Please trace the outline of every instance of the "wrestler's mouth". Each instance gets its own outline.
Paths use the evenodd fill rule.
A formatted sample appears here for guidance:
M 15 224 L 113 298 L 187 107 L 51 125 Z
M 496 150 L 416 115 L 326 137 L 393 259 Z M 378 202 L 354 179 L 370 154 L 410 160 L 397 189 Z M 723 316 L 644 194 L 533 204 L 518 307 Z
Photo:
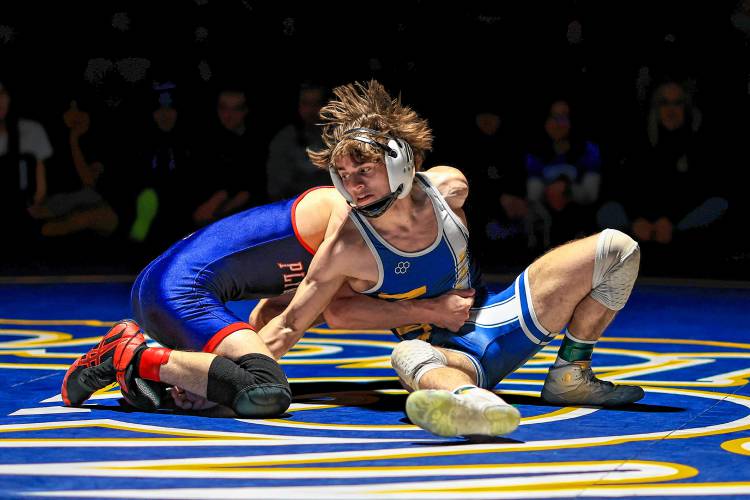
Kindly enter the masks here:
M 365 195 L 358 196 L 356 199 L 358 205 L 362 205 L 374 200 L 374 195 L 370 194 L 363 194 Z

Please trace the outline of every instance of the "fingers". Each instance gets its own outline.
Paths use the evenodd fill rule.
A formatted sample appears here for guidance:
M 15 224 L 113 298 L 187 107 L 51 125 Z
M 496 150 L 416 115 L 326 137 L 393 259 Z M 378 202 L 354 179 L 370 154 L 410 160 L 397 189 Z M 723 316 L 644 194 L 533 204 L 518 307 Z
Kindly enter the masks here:
M 178 387 L 172 387 L 169 392 L 176 406 L 181 409 L 186 410 L 192 409 L 193 405 L 192 401 L 189 400 L 185 391 Z
M 475 295 L 475 289 L 471 288 L 466 288 L 468 289 L 455 289 L 448 292 L 465 298 L 472 297 Z

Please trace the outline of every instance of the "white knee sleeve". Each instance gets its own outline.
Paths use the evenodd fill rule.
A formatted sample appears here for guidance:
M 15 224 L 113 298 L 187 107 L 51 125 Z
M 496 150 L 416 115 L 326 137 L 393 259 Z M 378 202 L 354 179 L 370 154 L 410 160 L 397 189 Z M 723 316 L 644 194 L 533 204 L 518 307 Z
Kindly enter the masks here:
M 637 242 L 622 232 L 612 229 L 606 229 L 600 233 L 596 249 L 591 297 L 606 307 L 613 310 L 618 311 L 623 308 L 629 297 L 638 273 L 640 258 L 640 250 Z
M 412 388 L 417 390 L 419 381 L 424 374 L 433 369 L 446 366 L 447 360 L 443 354 L 428 343 L 421 340 L 407 340 L 399 343 L 392 352 L 391 359 L 392 366 L 402 380 Z

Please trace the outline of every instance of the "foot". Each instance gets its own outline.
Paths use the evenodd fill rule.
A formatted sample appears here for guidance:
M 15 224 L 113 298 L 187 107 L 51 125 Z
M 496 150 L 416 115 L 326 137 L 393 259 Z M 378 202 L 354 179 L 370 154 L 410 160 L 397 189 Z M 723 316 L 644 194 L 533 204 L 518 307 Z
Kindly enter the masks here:
M 406 403 L 406 412 L 411 421 L 418 426 L 439 436 L 465 436 L 469 435 L 500 436 L 514 431 L 520 423 L 520 414 L 518 410 L 487 390 L 487 397 L 470 394 L 457 394 L 443 390 L 419 390 L 410 394 Z
M 121 339 L 115 348 L 112 361 L 117 381 L 123 398 L 134 407 L 148 411 L 153 411 L 159 408 L 162 400 L 166 395 L 166 385 L 162 383 L 144 379 L 138 376 L 138 366 L 139 354 L 148 348 L 144 335 L 139 331 L 136 335 Z
M 639 400 L 645 395 L 642 387 L 626 385 L 616 385 L 610 382 L 598 379 L 594 375 L 589 362 L 578 361 L 562 366 L 550 368 L 541 393 L 542 399 L 547 402 L 567 406 L 575 406 L 586 405 L 610 407 L 629 404 Z
M 103 337 L 99 344 L 77 359 L 66 372 L 62 385 L 61 392 L 64 404 L 68 406 L 79 406 L 95 392 L 116 381 L 116 375 L 113 360 L 115 349 L 120 341 L 125 341 L 138 335 L 142 337 L 139 326 L 131 320 L 122 320 L 113 326 Z

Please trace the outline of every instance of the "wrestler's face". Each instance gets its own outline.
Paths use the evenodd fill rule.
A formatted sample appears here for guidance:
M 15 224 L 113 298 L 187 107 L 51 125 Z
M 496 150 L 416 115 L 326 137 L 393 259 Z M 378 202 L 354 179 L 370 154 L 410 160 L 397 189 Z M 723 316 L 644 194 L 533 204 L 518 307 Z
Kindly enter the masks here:
M 341 178 L 345 188 L 350 195 L 357 206 L 364 206 L 380 199 L 384 197 L 390 193 L 390 187 L 388 182 L 388 178 L 385 166 L 382 162 L 374 162 L 356 163 L 350 156 L 344 156 L 339 158 L 335 162 L 336 170 Z

